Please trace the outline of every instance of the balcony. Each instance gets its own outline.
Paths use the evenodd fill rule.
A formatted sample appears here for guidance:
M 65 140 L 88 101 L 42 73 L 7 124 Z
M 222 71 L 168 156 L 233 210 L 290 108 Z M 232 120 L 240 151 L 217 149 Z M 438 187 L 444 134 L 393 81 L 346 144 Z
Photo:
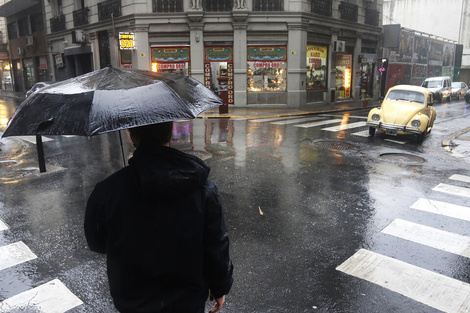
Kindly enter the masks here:
M 75 11 L 73 11 L 74 27 L 78 27 L 80 26 L 87 25 L 88 23 L 88 15 L 89 9 L 85 7 L 85 8 L 80 9 Z
M 284 11 L 284 0 L 253 0 L 253 11 Z
M 358 21 L 358 5 L 350 4 L 345 2 L 341 2 L 340 7 L 340 13 L 341 19 L 349 21 L 356 22 Z
M 379 12 L 375 10 L 365 8 L 365 24 L 373 26 L 379 26 Z
M 232 11 L 233 5 L 233 0 L 203 0 L 203 5 L 204 11 L 213 12 L 227 12 Z
M 179 12 L 183 12 L 183 0 L 153 0 L 153 12 L 156 13 L 164 13 Z
M 317 14 L 325 16 L 332 16 L 332 0 L 312 0 L 311 7 L 311 12 Z
M 51 33 L 62 31 L 66 29 L 65 16 L 61 14 L 50 19 Z
M 111 19 L 111 17 L 115 18 L 121 16 L 121 2 L 112 0 L 111 1 L 107 1 L 99 3 L 98 4 L 98 17 L 99 21 L 108 20 L 106 19 Z

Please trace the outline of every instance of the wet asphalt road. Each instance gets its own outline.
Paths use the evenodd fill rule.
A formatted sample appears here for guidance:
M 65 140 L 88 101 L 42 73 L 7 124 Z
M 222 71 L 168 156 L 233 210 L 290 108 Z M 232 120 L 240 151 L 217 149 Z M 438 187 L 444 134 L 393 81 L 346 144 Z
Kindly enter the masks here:
M 441 182 L 469 188 L 469 183 L 448 180 L 454 174 L 470 176 L 470 160 L 453 156 L 441 146 L 443 139 L 469 126 L 468 106 L 462 101 L 436 106 L 438 115 L 434 129 L 420 146 L 411 138 L 392 138 L 379 134 L 374 137 L 363 136 L 366 127 L 332 130 L 325 127 L 362 122 L 369 111 L 364 110 L 309 117 L 317 120 L 293 122 L 288 119 L 273 121 L 221 119 L 201 119 L 179 122 L 175 127 L 173 147 L 201 156 L 211 167 L 211 178 L 217 184 L 222 197 L 231 244 L 231 254 L 235 268 L 235 283 L 222 312 L 440 312 L 426 304 L 335 269 L 360 249 L 366 249 L 470 284 L 468 258 L 385 234 L 381 231 L 397 218 L 470 237 L 469 222 L 410 209 L 420 197 L 470 207 L 468 198 L 437 192 L 432 189 Z M 87 250 L 82 229 L 84 209 L 87 198 L 96 183 L 123 166 L 119 138 L 116 133 L 91 138 L 73 137 L 53 137 L 44 143 L 48 173 L 38 174 L 35 145 L 18 138 L 2 139 L 0 145 L 0 177 L 2 184 L 0 195 L 0 219 L 10 227 L 0 233 L 0 247 L 21 240 L 36 254 L 37 258 L 0 271 L 0 301 L 57 278 L 84 303 L 69 312 L 114 312 L 107 285 L 104 258 Z M 297 125 L 335 119 L 342 121 L 325 126 L 304 128 Z M 15 105 L 4 102 L 0 107 L 0 119 L 13 113 Z M 127 134 L 123 133 L 125 155 L 129 156 L 133 150 Z

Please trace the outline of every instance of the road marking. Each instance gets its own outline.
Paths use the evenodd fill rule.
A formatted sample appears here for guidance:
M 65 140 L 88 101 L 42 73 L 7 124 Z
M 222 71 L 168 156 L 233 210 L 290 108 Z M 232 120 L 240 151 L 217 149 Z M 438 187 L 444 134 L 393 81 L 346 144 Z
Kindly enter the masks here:
M 36 258 L 38 257 L 21 241 L 15 243 L 0 247 L 0 270 L 2 270 L 16 265 Z
M 457 174 L 455 174 L 451 176 L 450 179 L 455 180 L 461 181 L 464 182 L 469 182 L 470 184 L 470 177 L 468 176 L 461 175 Z
M 420 198 L 411 206 L 411 208 L 432 213 L 446 216 L 463 220 L 470 221 L 470 207 L 461 206 L 449 203 L 433 200 L 428 199 Z
M 255 119 L 249 120 L 249 122 L 253 122 L 257 123 L 266 122 L 276 121 L 290 119 L 296 119 L 299 117 L 297 116 L 293 116 L 291 117 L 282 117 L 270 118 L 262 119 L 264 118 L 259 119 Z
M 10 312 L 15 309 L 21 310 L 23 312 L 63 313 L 84 303 L 77 297 L 58 279 L 55 279 L 47 283 L 9 298 L 0 303 L 0 313 Z
M 36 144 L 36 136 L 18 136 L 18 138 L 19 138 L 26 141 L 31 143 Z M 53 139 L 51 138 L 42 136 L 42 142 L 53 141 Z
M 323 118 L 317 117 L 311 117 L 309 118 L 303 118 L 297 119 L 285 120 L 281 121 L 273 122 L 270 124 L 278 125 L 282 125 L 298 123 L 302 122 L 320 120 L 324 120 Z
M 402 261 L 398 260 L 366 250 L 361 249 L 339 266 L 336 269 L 345 273 L 373 283 L 398 293 L 429 306 L 445 312 L 470 312 L 470 284 L 412 265 Z
M 413 242 L 437 249 L 466 257 L 470 257 L 470 237 L 465 236 L 449 232 L 423 225 L 399 219 L 395 219 L 392 223 L 382 230 L 383 233 Z
M 8 227 L 1 219 L 0 221 L 0 231 L 7 230 L 8 228 Z
M 460 196 L 470 197 L 470 188 L 468 188 L 457 186 L 441 183 L 440 184 L 433 188 L 432 190 Z
M 355 136 L 366 137 L 370 137 L 369 131 L 368 130 L 364 130 L 366 131 L 362 131 L 353 133 L 351 134 Z
M 386 141 L 399 144 L 404 144 L 408 142 L 406 141 L 401 141 L 389 139 L 383 139 Z
M 355 128 L 362 127 L 366 125 L 366 122 L 355 122 L 353 123 L 347 123 L 337 126 L 330 127 L 321 129 L 325 131 L 330 131 L 335 132 L 343 130 Z
M 304 124 L 294 125 L 296 127 L 309 128 L 324 125 L 336 123 L 344 121 L 341 119 L 333 119 L 331 120 L 327 120 L 315 122 L 309 123 Z
M 363 116 L 358 116 L 343 114 L 345 115 L 331 114 L 322 114 L 318 116 L 331 117 L 339 117 L 360 119 L 364 119 L 367 120 L 367 117 Z

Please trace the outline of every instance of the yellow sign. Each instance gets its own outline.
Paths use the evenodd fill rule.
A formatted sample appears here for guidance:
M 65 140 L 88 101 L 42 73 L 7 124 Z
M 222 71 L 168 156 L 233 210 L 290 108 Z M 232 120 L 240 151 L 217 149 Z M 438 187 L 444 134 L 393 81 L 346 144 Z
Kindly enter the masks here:
M 123 50 L 131 50 L 135 49 L 135 46 L 134 33 L 121 33 L 120 31 L 119 36 L 119 41 L 120 49 Z

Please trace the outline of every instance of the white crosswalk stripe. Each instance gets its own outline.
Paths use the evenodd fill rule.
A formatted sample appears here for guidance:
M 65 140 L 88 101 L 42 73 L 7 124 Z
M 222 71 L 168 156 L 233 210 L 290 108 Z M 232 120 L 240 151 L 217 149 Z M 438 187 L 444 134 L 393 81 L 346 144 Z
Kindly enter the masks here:
M 8 227 L 1 219 L 0 221 L 0 231 L 7 230 L 8 228 Z
M 281 117 L 269 118 L 265 118 L 249 120 L 249 122 L 260 123 L 276 121 L 292 119 L 296 119 L 299 117 L 297 116 L 294 116 L 290 117 Z
M 22 241 L 7 245 L 0 247 L 0 270 L 2 270 L 22 263 L 33 259 L 38 258 Z
M 419 198 L 411 207 L 411 208 L 431 213 L 445 216 L 463 220 L 470 221 L 470 207 L 467 207 L 453 204 L 429 199 Z
M 429 306 L 442 311 L 459 313 L 470 312 L 470 284 L 433 272 L 405 262 L 363 249 L 361 249 L 338 267 L 337 270 L 356 277 L 370 282 L 398 293 Z
M 443 183 L 440 183 L 440 184 L 432 189 L 435 191 L 439 191 L 441 192 L 459 196 L 470 197 L 470 188 L 463 187 L 451 185 Z
M 77 297 L 58 279 L 55 279 L 47 283 L 14 296 L 0 303 L 0 313 L 5 313 L 17 309 L 23 312 L 62 313 L 67 311 L 84 303 Z
M 412 299 L 439 310 L 459 313 L 470 312 L 470 284 L 407 263 L 396 259 L 367 250 L 361 249 L 347 260 L 337 267 L 337 270 L 361 279 L 365 280 L 401 294 Z M 470 237 L 463 235 L 401 219 L 396 219 L 380 232 L 382 233 L 397 238 L 412 242 L 448 253 L 470 258 Z M 470 207 L 430 199 L 420 198 L 409 208 L 434 214 L 438 216 L 443 216 L 470 222 Z M 470 188 L 441 183 L 431 190 L 463 197 L 470 197 Z M 470 176 L 455 174 L 448 178 L 457 181 L 470 183 Z
M 317 117 L 310 117 L 308 118 L 303 118 L 288 120 L 272 122 L 271 124 L 278 125 L 283 125 L 299 123 L 303 122 L 320 120 L 324 120 L 323 118 Z
M 464 236 L 457 234 L 411 222 L 399 219 L 396 219 L 384 229 L 381 231 L 383 233 L 420 244 L 437 249 L 466 257 L 470 257 L 470 237 Z
M 366 122 L 355 122 L 353 123 L 347 123 L 337 126 L 330 127 L 326 128 L 324 128 L 321 130 L 335 132 L 344 130 L 349 129 L 355 128 L 362 127 L 366 125 Z
M 36 144 L 36 136 L 18 136 L 18 138 L 19 138 L 26 141 L 31 143 Z M 48 137 L 42 136 L 42 142 L 44 142 L 53 141 L 54 139 Z
M 325 125 L 330 124 L 339 123 L 343 121 L 342 119 L 333 119 L 331 120 L 327 120 L 315 122 L 309 123 L 304 124 L 294 125 L 295 127 L 308 128 Z

